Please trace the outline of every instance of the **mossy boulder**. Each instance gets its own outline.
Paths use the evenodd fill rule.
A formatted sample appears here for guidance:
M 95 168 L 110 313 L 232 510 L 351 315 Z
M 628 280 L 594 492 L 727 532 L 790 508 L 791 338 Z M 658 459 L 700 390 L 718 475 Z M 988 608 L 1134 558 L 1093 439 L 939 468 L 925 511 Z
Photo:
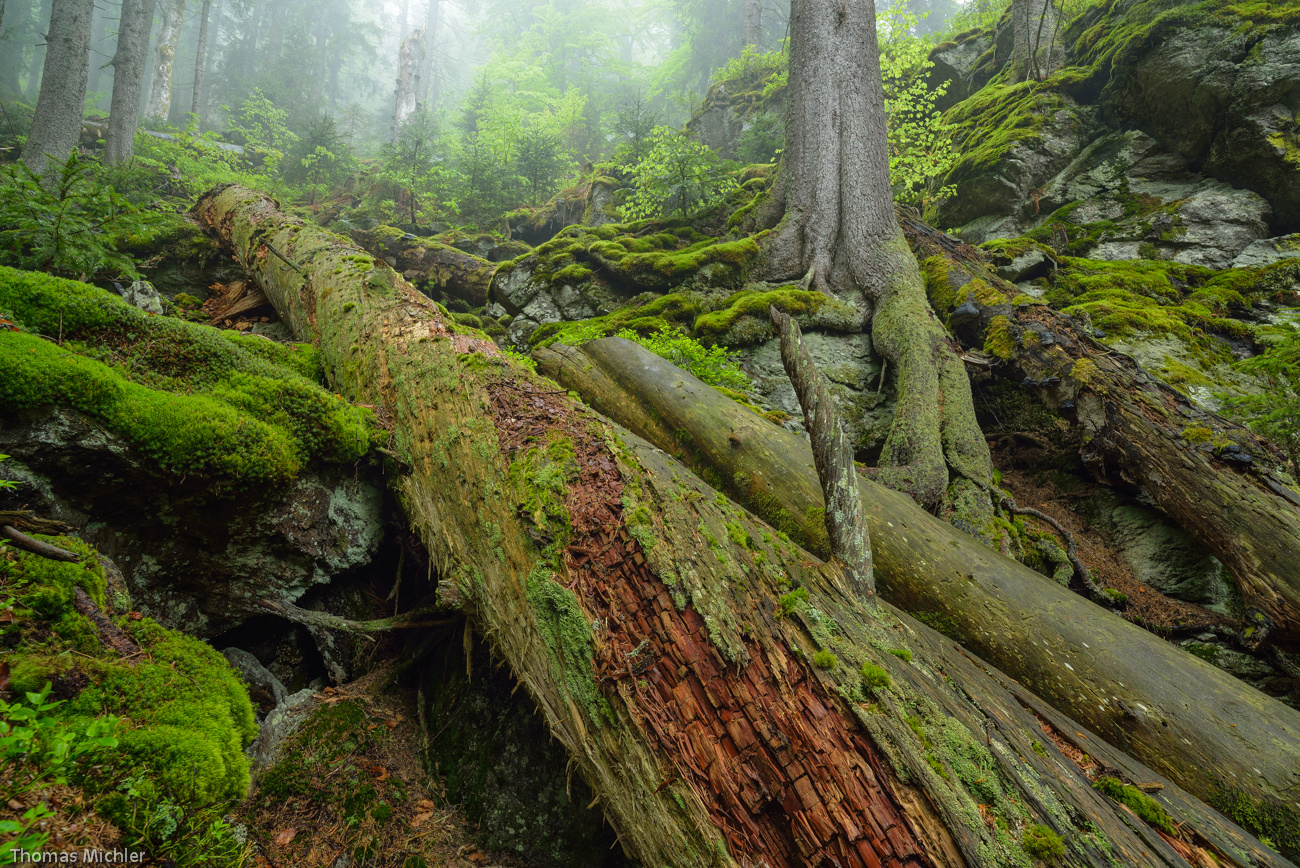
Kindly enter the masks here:
M 0 393 L 0 451 L 15 456 L 5 467 L 22 483 L 10 496 L 87 530 L 121 565 L 141 605 L 166 623 L 211 636 L 257 611 L 256 599 L 266 596 L 296 598 L 308 588 L 368 563 L 382 537 L 379 484 L 362 464 L 379 433 L 368 410 L 352 406 L 319 386 L 319 360 L 310 346 L 280 344 L 141 312 L 105 290 L 50 276 L 0 269 L 0 307 L 25 331 L 0 333 L 0 376 L 11 386 Z

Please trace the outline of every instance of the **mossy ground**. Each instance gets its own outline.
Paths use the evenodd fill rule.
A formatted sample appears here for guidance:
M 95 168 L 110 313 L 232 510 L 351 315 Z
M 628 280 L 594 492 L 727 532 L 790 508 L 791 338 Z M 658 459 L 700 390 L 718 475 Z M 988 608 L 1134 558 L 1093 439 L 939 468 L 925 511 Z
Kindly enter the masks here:
M 92 549 L 72 537 L 47 540 L 82 556 L 78 563 L 53 562 L 0 546 L 0 637 L 5 645 L 9 687 L 20 696 L 53 684 L 52 698 L 62 701 L 51 714 L 77 731 L 106 716 L 118 717 L 117 746 L 97 748 L 71 777 L 84 796 L 82 804 L 117 825 L 127 843 L 184 864 L 238 864 L 221 860 L 243 849 L 219 820 L 225 808 L 243 796 L 249 782 L 249 762 L 243 751 L 257 733 L 253 712 L 244 684 L 220 654 L 202 642 L 168 630 L 130 611 L 130 601 L 122 587 L 110 587 Z M 101 642 L 93 623 L 74 608 L 75 589 L 84 589 L 104 614 L 141 647 L 141 653 L 129 660 Z M 76 822 L 76 809 L 63 805 L 59 818 Z M 169 826 L 148 819 L 169 816 Z
M 378 434 L 369 411 L 351 405 L 317 385 L 321 376 L 316 351 L 305 345 L 288 346 L 139 311 L 103 289 L 40 274 L 0 268 L 0 307 L 25 331 L 0 334 L 0 376 L 11 385 L 0 396 L 5 412 L 50 405 L 74 408 L 94 416 L 168 471 L 209 478 L 218 488 L 288 480 L 312 462 L 350 463 L 367 454 Z

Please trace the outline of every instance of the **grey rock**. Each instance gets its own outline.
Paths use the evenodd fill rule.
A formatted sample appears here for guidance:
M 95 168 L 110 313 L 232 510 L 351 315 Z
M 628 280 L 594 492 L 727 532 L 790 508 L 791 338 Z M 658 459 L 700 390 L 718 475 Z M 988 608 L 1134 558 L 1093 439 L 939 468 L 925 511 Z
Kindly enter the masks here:
M 943 43 L 930 52 L 929 59 L 934 64 L 927 78 L 927 83 L 934 85 L 949 82 L 945 94 L 937 98 L 935 104 L 940 111 L 944 111 L 982 88 L 989 80 L 992 69 L 976 73 L 977 60 L 993 47 L 995 37 L 992 31 L 985 31 L 959 43 Z
M 1258 240 L 1253 242 L 1239 253 L 1232 263 L 1233 268 L 1263 267 L 1285 259 L 1300 258 L 1300 233 Z
M 526 352 L 528 348 L 528 341 L 532 334 L 540 326 L 538 322 L 526 316 L 516 316 L 507 328 L 507 341 L 510 346 L 522 352 Z
M 239 674 L 249 689 L 250 696 L 264 715 L 283 703 L 288 694 L 282 682 L 264 666 L 254 654 L 240 648 L 230 647 L 222 650 L 222 654 Z
M 1046 273 L 1051 263 L 1050 259 L 1038 248 L 1034 248 L 1013 259 L 1010 263 L 996 267 L 996 272 L 998 276 L 1013 283 L 1039 276 Z
M 278 762 L 285 741 L 297 731 L 310 715 L 312 709 L 309 701 L 316 692 L 308 687 L 288 696 L 269 713 L 261 724 L 258 736 L 247 750 L 254 774 L 264 771 Z
M 82 536 L 118 563 L 138 608 L 166 625 L 202 637 L 212 637 L 263 611 L 255 603 L 262 598 L 296 600 L 308 590 L 368 564 L 383 538 L 380 482 L 365 470 L 323 467 L 307 471 L 291 484 L 271 490 L 247 490 L 217 497 L 200 481 L 182 479 L 164 472 L 131 445 L 89 417 L 68 409 L 43 408 L 5 415 L 0 421 L 0 452 L 12 455 L 25 467 L 30 480 L 10 495 L 82 529 Z
M 865 333 L 847 334 L 804 331 L 804 343 L 817 367 L 829 381 L 829 390 L 836 401 L 850 441 L 859 449 L 867 449 L 882 442 L 894 415 L 894 399 L 892 390 L 887 388 L 877 395 L 881 364 L 873 348 L 870 335 Z M 780 358 L 779 340 L 774 338 L 741 350 L 741 366 L 749 375 L 757 393 L 773 407 L 791 417 L 788 427 L 803 432 L 802 411 Z
M 123 291 L 122 297 L 128 303 L 144 311 L 160 315 L 164 314 L 163 297 L 153 285 L 147 281 L 137 280 L 129 287 Z
M 492 302 L 485 310 L 485 315 L 494 319 L 498 319 L 503 316 L 507 315 L 508 311 L 500 304 L 496 302 Z

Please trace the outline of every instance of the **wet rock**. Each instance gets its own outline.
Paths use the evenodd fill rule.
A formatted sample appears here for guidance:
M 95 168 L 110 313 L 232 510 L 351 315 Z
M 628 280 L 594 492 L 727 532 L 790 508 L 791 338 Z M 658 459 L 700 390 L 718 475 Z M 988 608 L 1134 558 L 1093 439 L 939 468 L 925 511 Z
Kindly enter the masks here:
M 996 34 L 991 28 L 971 34 L 961 41 L 941 43 L 930 52 L 929 59 L 934 65 L 928 76 L 927 82 L 932 88 L 947 81 L 947 88 L 944 94 L 936 99 L 935 105 L 940 111 L 944 111 L 978 91 L 990 80 L 998 67 L 993 61 Z M 1003 52 L 1003 60 L 1010 55 Z
M 1259 267 L 1269 265 L 1284 259 L 1300 258 L 1300 233 L 1290 235 L 1256 240 L 1239 253 L 1232 263 L 1233 268 Z
M 271 711 L 261 723 L 259 735 L 249 747 L 247 753 L 250 758 L 254 774 L 269 768 L 278 762 L 283 744 L 309 717 L 311 710 L 310 700 L 316 691 L 310 689 L 304 689 L 288 696 Z
M 1027 280 L 1044 275 L 1050 269 L 1051 261 L 1043 251 L 1035 247 L 1012 259 L 1008 264 L 998 265 L 995 269 L 998 276 L 1013 283 Z
M 137 308 L 153 314 L 160 315 L 164 314 L 163 297 L 153 285 L 147 281 L 137 280 L 123 290 L 122 296 L 125 301 Z
M 81 536 L 117 562 L 138 608 L 167 626 L 204 638 L 216 635 L 261 612 L 255 601 L 264 598 L 296 600 L 310 588 L 359 570 L 369 563 L 383 537 L 380 484 L 366 468 L 314 468 L 291 483 L 272 490 L 245 490 L 217 496 L 200 480 L 179 478 L 164 472 L 124 440 L 100 427 L 95 420 L 73 410 L 47 408 L 11 414 L 0 420 L 0 451 L 13 456 L 5 470 L 21 465 L 24 483 L 8 496 L 81 529 Z
M 250 697 L 260 712 L 260 716 L 264 716 L 285 701 L 288 694 L 280 680 L 274 675 L 251 652 L 230 646 L 221 652 L 240 675 L 249 690 Z

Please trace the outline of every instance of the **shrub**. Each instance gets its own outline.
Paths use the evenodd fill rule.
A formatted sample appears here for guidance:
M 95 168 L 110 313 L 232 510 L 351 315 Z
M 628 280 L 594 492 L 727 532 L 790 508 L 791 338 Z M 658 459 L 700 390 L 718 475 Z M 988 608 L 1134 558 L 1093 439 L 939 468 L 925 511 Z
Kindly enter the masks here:
M 730 164 L 721 161 L 713 150 L 683 133 L 660 126 L 648 138 L 649 149 L 643 158 L 627 170 L 634 191 L 619 211 L 624 220 L 633 220 L 672 214 L 688 217 L 722 201 L 736 186 L 736 180 L 729 174 Z

